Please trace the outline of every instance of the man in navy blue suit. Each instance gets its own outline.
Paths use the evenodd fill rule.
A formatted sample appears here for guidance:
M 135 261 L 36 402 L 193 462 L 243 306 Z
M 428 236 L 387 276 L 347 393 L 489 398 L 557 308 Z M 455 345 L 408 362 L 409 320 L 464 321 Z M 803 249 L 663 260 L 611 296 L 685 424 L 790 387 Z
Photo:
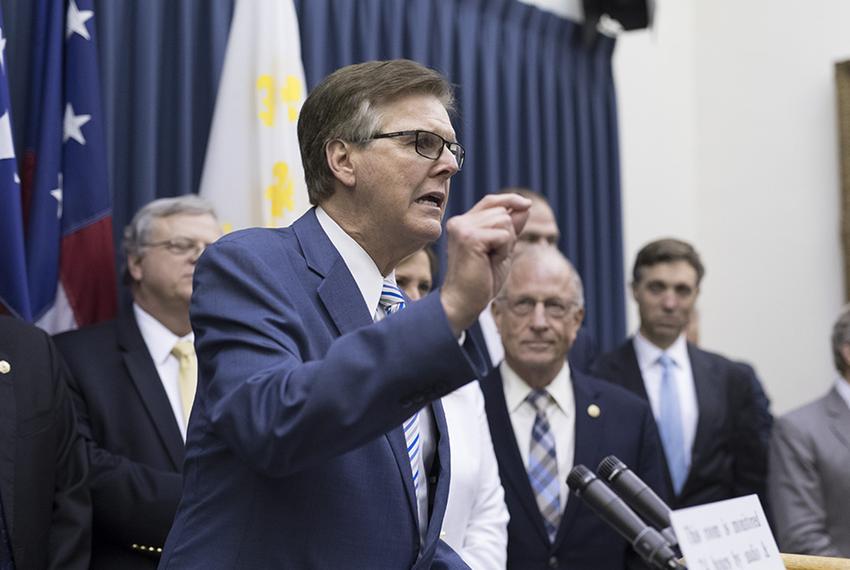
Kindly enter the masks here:
M 553 247 L 529 246 L 515 257 L 509 279 L 491 307 L 505 350 L 505 360 L 482 384 L 490 428 L 510 516 L 508 546 L 508 567 L 525 570 L 556 568 L 575 570 L 613 570 L 643 567 L 628 544 L 576 497 L 570 497 L 565 480 L 572 467 L 581 463 L 594 470 L 605 456 L 616 455 L 658 492 L 664 489 L 663 466 L 657 434 L 649 406 L 627 391 L 578 371 L 566 359 L 584 317 L 582 280 L 567 259 Z
M 640 327 L 636 334 L 619 347 L 598 357 L 591 368 L 593 374 L 626 388 L 650 403 L 662 438 L 671 507 L 686 507 L 756 493 L 763 497 L 766 489 L 767 449 L 772 417 L 768 409 L 769 402 L 751 367 L 701 349 L 687 341 L 685 331 L 691 318 L 705 270 L 699 255 L 692 245 L 678 239 L 666 238 L 653 241 L 643 247 L 637 255 L 633 270 L 632 292 L 640 312 Z
M 312 91 L 302 107 L 298 128 L 308 192 L 314 208 L 288 228 L 248 230 L 227 235 L 208 248 L 197 265 L 191 311 L 199 368 L 199 384 L 188 431 L 183 497 L 161 561 L 160 568 L 467 568 L 463 561 L 438 537 L 448 495 L 450 468 L 445 416 L 436 400 L 479 376 L 486 363 L 481 351 L 464 333 L 505 280 L 515 239 L 526 219 L 529 201 L 517 195 L 487 196 L 464 215 L 448 220 L 448 266 L 443 288 L 400 311 L 393 270 L 400 260 L 439 236 L 451 178 L 462 166 L 464 155 L 449 118 L 452 90 L 443 76 L 412 61 L 395 60 L 352 65 L 334 72 Z

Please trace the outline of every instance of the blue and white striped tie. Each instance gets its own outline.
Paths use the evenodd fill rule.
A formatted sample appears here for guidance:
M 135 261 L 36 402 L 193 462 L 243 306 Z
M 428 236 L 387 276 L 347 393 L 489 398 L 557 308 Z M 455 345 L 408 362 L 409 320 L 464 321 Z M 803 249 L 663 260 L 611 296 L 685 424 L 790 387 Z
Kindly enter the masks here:
M 552 398 L 545 389 L 533 389 L 525 399 L 535 410 L 536 414 L 533 426 L 529 451 L 528 476 L 538 504 L 550 542 L 554 543 L 561 517 L 560 498 L 560 483 L 558 475 L 558 467 L 554 436 L 545 412 Z
M 407 448 L 407 452 L 410 459 L 414 488 L 418 488 L 420 477 L 420 467 L 421 463 L 419 455 L 421 445 L 419 419 L 419 411 L 404 422 L 403 427 Z M 394 314 L 405 307 L 404 298 L 392 277 L 386 277 L 383 282 L 379 305 L 387 316 Z

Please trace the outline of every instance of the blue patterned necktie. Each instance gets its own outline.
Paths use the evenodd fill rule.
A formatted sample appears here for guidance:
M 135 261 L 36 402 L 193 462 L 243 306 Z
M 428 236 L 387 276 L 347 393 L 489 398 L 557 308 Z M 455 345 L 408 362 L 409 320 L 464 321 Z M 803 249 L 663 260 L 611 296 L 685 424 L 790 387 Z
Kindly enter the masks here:
M 419 410 L 404 422 L 403 427 L 407 448 L 407 452 L 410 459 L 414 488 L 418 488 L 420 479 L 420 470 L 421 460 L 419 456 L 421 444 L 419 420 Z M 387 316 L 394 314 L 405 307 L 404 298 L 392 277 L 386 277 L 383 282 L 379 305 Z
M 683 428 L 677 387 L 673 375 L 674 361 L 666 354 L 662 354 L 658 360 L 662 368 L 662 373 L 659 402 L 659 414 L 657 421 L 661 439 L 675 493 L 680 493 L 686 478 L 688 470 L 688 462 L 685 449 Z
M 550 542 L 554 542 L 561 517 L 560 500 L 560 486 L 554 435 L 552 431 L 546 414 L 551 398 L 546 390 L 536 389 L 530 392 L 526 400 L 534 409 L 536 414 L 533 425 L 529 451 L 528 476 L 538 504 Z

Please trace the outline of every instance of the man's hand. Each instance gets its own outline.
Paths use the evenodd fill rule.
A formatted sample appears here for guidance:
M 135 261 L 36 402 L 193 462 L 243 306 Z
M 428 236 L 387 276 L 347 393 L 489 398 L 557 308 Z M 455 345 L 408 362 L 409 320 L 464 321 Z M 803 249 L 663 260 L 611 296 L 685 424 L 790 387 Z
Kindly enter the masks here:
M 510 256 L 518 235 L 526 223 L 531 201 L 516 194 L 495 194 L 486 196 L 465 214 L 454 217 L 447 221 L 448 249 L 448 264 L 446 276 L 440 293 L 443 306 L 454 333 L 458 335 L 472 324 L 491 299 L 498 293 L 510 270 Z

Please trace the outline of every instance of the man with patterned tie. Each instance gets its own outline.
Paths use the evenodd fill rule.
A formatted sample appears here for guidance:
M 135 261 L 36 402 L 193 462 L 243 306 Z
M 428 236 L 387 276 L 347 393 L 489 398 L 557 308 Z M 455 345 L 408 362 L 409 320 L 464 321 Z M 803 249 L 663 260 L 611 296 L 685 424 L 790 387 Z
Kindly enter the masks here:
M 480 348 L 465 332 L 500 287 L 510 265 L 510 253 L 527 216 L 529 201 L 517 195 L 487 196 L 468 212 L 447 221 L 448 265 L 443 288 L 400 310 L 380 299 L 395 296 L 394 268 L 402 259 L 440 236 L 452 176 L 462 167 L 465 154 L 451 123 L 452 87 L 442 75 L 409 60 L 358 63 L 337 70 L 315 87 L 302 106 L 297 130 L 312 209 L 288 228 L 247 230 L 230 234 L 209 248 L 198 264 L 191 310 L 199 367 L 199 383 L 187 441 L 183 497 L 160 564 L 162 569 L 251 568 L 467 568 L 439 536 L 447 501 L 451 468 L 445 416 L 438 399 L 478 377 L 487 364 Z
M 626 391 L 573 368 L 566 358 L 584 318 L 584 298 L 581 279 L 569 261 L 555 247 L 529 246 L 516 256 L 508 280 L 491 308 L 505 351 L 505 360 L 481 383 L 493 442 L 510 517 L 508 528 L 508 568 L 522 570 L 559 568 L 573 570 L 618 570 L 643 567 L 628 545 L 580 500 L 567 494 L 566 478 L 573 465 L 584 464 L 594 470 L 606 455 L 616 455 L 663 496 L 664 483 L 663 466 L 657 433 L 648 404 Z
M 692 506 L 753 493 L 765 494 L 767 451 L 764 424 L 771 417 L 758 393 L 759 388 L 750 370 L 717 354 L 707 352 L 687 342 L 685 332 L 698 296 L 704 268 L 697 251 L 689 244 L 678 239 L 661 239 L 645 245 L 637 255 L 633 271 L 632 292 L 641 316 L 639 331 L 616 350 L 598 356 L 591 369 L 594 374 L 624 387 L 650 402 L 664 449 L 672 507 Z
M 126 256 L 125 282 L 129 285 L 134 303 L 115 320 L 57 336 L 56 341 L 72 372 L 71 384 L 80 430 L 87 443 L 92 464 L 91 485 L 94 511 L 92 569 L 155 569 L 181 495 L 185 433 L 198 379 L 189 314 L 193 272 L 200 253 L 221 234 L 211 206 L 197 195 L 155 200 L 139 210 L 125 231 L 123 245 Z

